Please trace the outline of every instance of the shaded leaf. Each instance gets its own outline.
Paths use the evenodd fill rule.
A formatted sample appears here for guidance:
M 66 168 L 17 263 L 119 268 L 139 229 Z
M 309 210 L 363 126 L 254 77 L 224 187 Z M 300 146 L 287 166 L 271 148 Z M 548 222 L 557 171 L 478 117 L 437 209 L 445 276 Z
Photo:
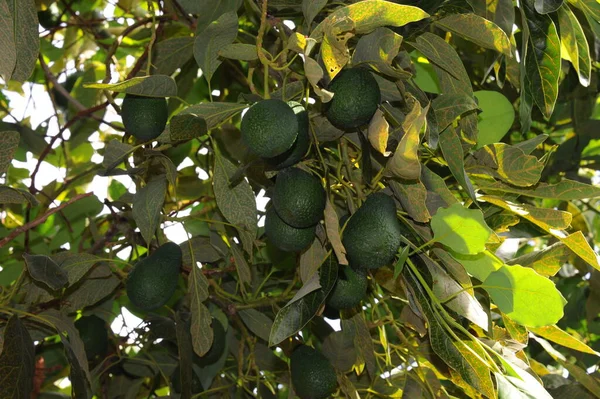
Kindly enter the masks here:
M 27 191 L 22 189 L 12 188 L 4 185 L 0 185 L 0 204 L 18 204 L 27 202 L 33 206 L 39 205 L 39 201 L 32 194 Z
M 14 34 L 13 33 L 13 23 L 11 11 L 9 7 L 10 2 L 3 0 L 0 3 L 0 50 L 2 54 L 0 58 L 0 74 L 6 82 L 8 81 L 12 75 L 17 61 L 17 52 Z
M 394 79 L 409 79 L 412 74 L 391 65 L 398 54 L 403 40 L 402 36 L 385 27 L 381 27 L 376 29 L 371 33 L 360 38 L 356 46 L 352 57 L 353 65 L 358 65 L 362 63 L 370 65 L 375 70 Z
M 19 145 L 20 139 L 20 134 L 16 131 L 5 131 L 0 133 L 0 175 L 3 175 L 8 169 Z
M 367 370 L 372 379 L 377 378 L 377 364 L 375 356 L 375 349 L 369 329 L 362 313 L 358 312 L 348 318 L 343 318 L 341 322 L 342 329 L 350 331 L 354 337 L 355 346 L 366 365 Z
M 255 45 L 236 43 L 232 43 L 219 50 L 218 55 L 221 57 L 231 59 L 247 61 L 252 61 L 258 59 L 257 47 Z
M 447 127 L 458 117 L 470 111 L 477 109 L 477 104 L 473 98 L 473 96 L 459 93 L 451 93 L 447 94 L 442 94 L 434 99 L 432 103 L 439 129 L 443 130 Z
M 104 150 L 104 157 L 102 162 L 102 166 L 108 170 L 114 168 L 124 161 L 129 154 L 133 151 L 134 147 L 128 144 L 122 142 L 118 140 L 112 139 L 106 146 Z
M 171 75 L 189 61 L 193 58 L 193 52 L 194 38 L 192 37 L 187 36 L 183 37 L 175 37 L 160 41 L 153 46 L 152 51 L 152 62 L 151 67 L 154 75 Z M 144 71 L 147 67 L 145 63 L 142 69 Z
M 269 317 L 255 309 L 241 309 L 238 313 L 244 323 L 255 335 L 264 340 L 268 342 L 273 322 Z
M 471 182 L 464 168 L 464 161 L 462 145 L 460 140 L 453 128 L 450 127 L 440 134 L 439 146 L 452 174 L 460 184 L 464 190 L 468 193 L 470 198 L 474 201 L 476 201 L 476 196 Z
M 250 284 L 252 280 L 251 270 L 243 254 L 234 242 L 231 246 L 231 249 L 233 256 L 237 273 L 241 283 Z
M 210 327 L 211 323 L 211 316 L 207 308 L 203 303 L 208 297 L 208 282 L 206 278 L 197 266 L 193 265 L 188 284 L 188 292 L 190 296 L 190 301 L 191 321 L 190 330 L 192 338 L 192 343 L 194 351 L 198 356 L 204 356 L 209 350 L 213 341 L 213 331 Z
M 206 262 L 210 263 L 215 262 L 222 258 L 220 254 L 211 243 L 209 237 L 197 236 L 180 244 L 183 256 L 183 265 L 188 266 L 192 266 L 192 256 L 190 252 L 190 244 L 192 248 L 194 259 L 197 262 Z
M 33 389 L 35 370 L 35 353 L 33 340 L 22 322 L 16 315 L 12 315 L 9 319 L 3 331 L 3 348 L 0 358 L 0 397 L 5 398 L 29 398 Z
M 399 200 L 403 208 L 414 221 L 422 223 L 426 223 L 432 218 L 426 205 L 427 190 L 421 181 L 413 182 L 404 182 L 390 181 L 389 185 L 394 194 L 395 198 Z
M 6 1 L 9 9 L 9 13 L 13 18 L 13 24 L 10 30 L 13 34 L 16 51 L 16 63 L 10 79 L 20 82 L 26 81 L 34 71 L 38 57 L 40 46 L 38 30 L 37 6 L 33 0 L 22 0 L 16 1 L 12 1 Z
M 116 92 L 121 92 L 134 95 L 138 95 L 148 97 L 172 97 L 177 96 L 177 85 L 174 79 L 166 75 L 151 75 L 149 76 L 132 78 L 122 82 L 110 84 L 98 83 L 84 84 L 85 88 L 110 90 Z
M 524 195 L 529 197 L 555 199 L 567 201 L 574 200 L 600 197 L 600 187 L 598 187 L 572 180 L 566 179 L 562 179 L 559 183 L 551 184 L 541 182 L 530 188 L 523 188 L 517 187 L 501 182 L 493 182 L 486 179 L 482 179 L 474 177 L 474 181 L 476 181 L 477 185 L 485 191 L 496 191 Z
M 434 239 L 461 254 L 471 255 L 479 253 L 485 250 L 485 245 L 492 233 L 492 230 L 487 225 L 480 210 L 467 209 L 461 203 L 456 203 L 447 208 L 442 208 L 431 218 L 431 227 L 434 233 Z
M 327 197 L 326 202 L 326 206 L 324 212 L 324 217 L 327 236 L 334 251 L 339 264 L 342 265 L 348 265 L 348 261 L 346 258 L 346 251 L 342 243 L 339 230 L 339 220 L 335 209 Z
M 451 14 L 435 22 L 439 26 L 446 30 L 454 33 L 482 47 L 494 50 L 511 57 L 511 46 L 509 38 L 503 30 L 493 22 L 474 14 Z
M 68 289 L 66 294 L 62 299 L 65 304 L 62 308 L 68 312 L 73 312 L 96 304 L 106 298 L 115 291 L 116 288 L 121 284 L 121 280 L 113 274 L 109 267 L 105 264 L 100 264 L 93 269 L 81 283 L 73 287 L 74 290 Z
M 160 175 L 152 178 L 144 187 L 137 191 L 133 198 L 133 217 L 142 236 L 148 245 L 152 240 L 160 222 L 161 211 L 163 206 L 167 188 L 167 183 L 164 175 Z
M 314 19 L 325 6 L 329 0 L 302 0 L 302 12 L 304 16 L 307 26 L 310 27 Z
M 213 102 L 211 103 L 203 103 L 194 105 L 187 107 L 180 113 L 172 118 L 169 127 L 170 138 L 174 141 L 185 140 L 201 136 L 242 111 L 247 105 L 243 104 L 219 102 Z
M 169 133 L 172 141 L 180 141 L 193 139 L 205 135 L 209 130 L 205 119 L 193 114 L 180 114 L 174 117 L 173 117 L 169 125 Z
M 229 11 L 223 14 L 217 20 L 210 23 L 202 33 L 196 37 L 194 45 L 194 56 L 208 82 L 210 82 L 214 73 L 221 63 L 219 56 L 219 50 L 230 44 L 232 44 L 237 36 L 238 22 L 237 13 Z
M 68 277 L 65 271 L 60 268 L 52 259 L 44 255 L 34 255 L 24 254 L 23 256 L 30 276 L 35 280 L 42 283 L 47 286 L 52 290 L 56 291 L 66 286 L 68 282 Z
M 301 253 L 299 263 L 299 272 L 302 283 L 307 283 L 313 275 L 321 267 L 327 256 L 327 252 L 317 237 L 315 239 L 309 248 Z
M 537 327 L 555 324 L 563 315 L 563 307 L 566 302 L 562 295 L 555 287 L 553 282 L 538 274 L 532 269 L 517 265 L 511 266 L 505 265 L 493 272 L 483 281 L 483 288 L 487 291 L 494 302 L 503 313 L 520 324 L 530 327 Z
M 335 331 L 327 336 L 323 341 L 322 350 L 323 355 L 328 359 L 335 369 L 342 371 L 349 371 L 355 363 L 357 358 L 357 352 L 355 347 L 353 334 L 349 334 L 347 330 L 342 329 L 341 331 Z

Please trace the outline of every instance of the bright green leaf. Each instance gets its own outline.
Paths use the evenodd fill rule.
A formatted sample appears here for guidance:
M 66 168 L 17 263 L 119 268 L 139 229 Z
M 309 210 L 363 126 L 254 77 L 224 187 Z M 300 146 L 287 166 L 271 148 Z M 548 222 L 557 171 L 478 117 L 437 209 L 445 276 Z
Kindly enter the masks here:
M 434 239 L 461 254 L 477 254 L 485 250 L 485 245 L 492 233 L 491 229 L 487 226 L 480 210 L 469 209 L 465 208 L 461 203 L 456 203 L 447 208 L 440 208 L 431 220 L 431 227 L 434 233 Z

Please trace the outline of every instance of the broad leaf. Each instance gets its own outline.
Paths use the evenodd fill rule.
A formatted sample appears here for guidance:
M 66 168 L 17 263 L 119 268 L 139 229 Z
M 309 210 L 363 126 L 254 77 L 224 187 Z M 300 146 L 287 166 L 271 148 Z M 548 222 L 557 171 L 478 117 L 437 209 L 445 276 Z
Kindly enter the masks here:
M 193 105 L 185 109 L 179 114 L 172 118 L 169 127 L 170 140 L 175 141 L 186 140 L 202 136 L 212 129 L 216 127 L 242 111 L 242 110 L 248 106 L 244 104 L 217 102 L 205 103 Z
M 390 181 L 389 184 L 395 196 L 400 202 L 403 208 L 414 221 L 422 223 L 426 223 L 432 218 L 427 208 L 426 204 L 428 192 L 423 183 L 419 181 L 415 182 L 404 182 Z
M 231 59 L 247 61 L 252 61 L 258 59 L 257 47 L 254 45 L 235 43 L 230 44 L 219 50 L 218 55 L 221 57 Z
M 473 186 L 469 178 L 466 173 L 464 166 L 463 148 L 460 140 L 453 128 L 451 126 L 439 135 L 439 146 L 452 174 L 461 185 L 467 192 L 472 200 L 476 202 L 476 198 Z
M 457 203 L 447 208 L 442 208 L 431 218 L 431 227 L 434 233 L 434 239 L 461 254 L 471 255 L 479 253 L 485 250 L 485 245 L 492 233 L 491 229 L 487 226 L 480 210 L 467 209 L 461 204 Z
M 532 269 L 517 265 L 511 266 L 505 265 L 492 273 L 483 281 L 483 286 L 499 309 L 509 317 L 520 324 L 530 327 L 540 327 L 555 324 L 563 315 L 563 308 L 566 301 L 550 280 L 538 274 Z
M 477 149 L 486 145 L 499 142 L 508 132 L 514 122 L 515 114 L 513 106 L 504 95 L 499 92 L 481 90 L 474 93 L 478 102 L 478 106 L 482 111 L 478 116 L 478 126 Z
M 36 5 L 33 0 L 19 0 L 21 1 L 7 0 L 9 15 L 12 15 L 13 23 L 10 29 L 13 35 L 16 52 L 16 59 L 15 66 L 10 79 L 20 82 L 26 81 L 32 74 L 36 65 L 40 48 L 40 43 L 38 29 L 38 22 Z
M 565 3 L 558 10 L 558 20 L 559 24 L 561 45 L 563 50 L 561 54 L 567 58 L 572 64 L 575 69 L 578 73 L 580 83 L 585 87 L 589 86 L 591 75 L 591 59 L 589 46 L 582 27 L 576 16 Z
M 541 275 L 546 276 L 554 276 L 567 261 L 570 257 L 571 253 L 568 247 L 562 243 L 558 242 L 541 250 L 532 252 L 507 261 L 506 263 L 510 265 L 518 264 L 523 266 L 532 268 Z
M 486 179 L 482 179 L 474 177 L 474 181 L 485 191 L 496 191 L 517 194 L 531 197 L 540 198 L 556 199 L 566 201 L 593 198 L 600 197 L 600 188 L 595 186 L 572 180 L 566 179 L 562 179 L 559 183 L 553 184 L 543 183 L 539 183 L 530 188 L 523 188 L 517 187 L 501 182 L 493 182 Z
M 4 329 L 3 342 L 3 348 L 0 357 L 0 397 L 5 398 L 29 398 L 33 389 L 35 371 L 35 351 L 33 341 L 28 331 L 18 316 L 12 315 L 9 319 Z
M 392 153 L 387 151 L 387 147 L 389 135 L 389 124 L 385 118 L 383 112 L 378 109 L 373 116 L 369 124 L 368 131 L 368 137 L 369 141 L 373 147 L 375 149 L 383 155 L 387 157 Z
M 108 170 L 113 169 L 125 160 L 129 154 L 133 151 L 134 147 L 128 144 L 122 142 L 118 140 L 112 140 L 105 146 L 104 153 L 104 157 L 102 162 L 102 166 Z
M 191 324 L 190 329 L 192 339 L 192 343 L 194 351 L 198 356 L 202 356 L 207 353 L 211 346 L 213 341 L 213 331 L 210 327 L 211 321 L 211 315 L 203 302 L 208 298 L 208 281 L 201 271 L 196 265 L 192 265 L 192 269 L 188 283 L 188 290 L 190 297 Z
M 0 3 L 0 50 L 2 54 L 0 58 L 0 76 L 6 81 L 10 80 L 17 61 L 17 52 L 15 38 L 13 32 L 13 23 L 11 11 L 9 7 L 10 2 L 6 0 L 2 0 Z
M 423 109 L 418 101 L 414 101 L 413 107 L 402 124 L 404 133 L 393 155 L 386 164 L 386 168 L 389 175 L 398 177 L 409 180 L 415 180 L 419 178 L 421 171 L 421 165 L 419 161 L 418 154 L 420 139 L 420 134 L 426 122 L 426 116 L 430 107 L 428 106 Z
M 600 356 L 600 354 L 581 341 L 577 338 L 571 335 L 555 325 L 533 328 L 528 329 L 535 334 L 540 336 L 565 347 L 585 353 L 591 354 L 596 356 Z
M 58 266 L 51 258 L 43 255 L 31 255 L 25 254 L 23 255 L 30 276 L 35 280 L 47 286 L 52 290 L 56 291 L 64 287 L 68 284 L 68 277 L 65 271 Z
M 299 270 L 300 278 L 303 283 L 307 283 L 311 278 L 315 272 L 317 272 L 327 257 L 327 252 L 317 237 L 310 246 L 310 247 L 301 253 L 299 263 Z
M 473 98 L 473 96 L 459 93 L 451 93 L 447 94 L 442 94 L 434 99 L 432 103 L 439 129 L 443 130 L 451 124 L 458 117 L 470 111 L 477 109 L 477 104 Z
M 164 175 L 160 175 L 153 178 L 142 188 L 134 195 L 133 202 L 133 217 L 146 243 L 150 243 L 159 225 L 160 221 L 161 212 L 165 198 L 167 187 L 166 179 Z
M 504 263 L 495 255 L 487 250 L 475 255 L 466 255 L 453 252 L 450 254 L 454 259 L 464 266 L 465 270 L 471 275 L 481 281 L 483 281 L 493 272 L 502 267 Z
M 196 36 L 194 47 L 194 56 L 204 75 L 208 82 L 210 82 L 214 73 L 221 63 L 219 56 L 219 51 L 226 46 L 233 43 L 237 35 L 238 23 L 237 13 L 233 12 L 227 12 L 219 17 L 216 21 L 210 23 L 206 29 L 200 35 Z
M 4 174 L 8 169 L 14 156 L 19 144 L 20 140 L 20 134 L 15 131 L 5 131 L 0 133 L 0 176 Z
M 268 342 L 273 322 L 269 317 L 255 309 L 244 309 L 238 312 L 240 317 L 246 326 L 257 336 L 262 339 Z
M 2 185 L 0 185 L 0 204 L 13 204 L 28 203 L 34 206 L 38 205 L 38 200 L 32 194 L 25 190 L 21 189 L 14 188 Z
M 177 96 L 177 86 L 174 79 L 169 76 L 163 75 L 150 75 L 152 76 L 138 77 L 121 82 L 112 84 L 85 84 L 84 87 L 89 88 L 102 89 L 125 93 L 134 95 L 138 95 L 148 97 L 170 97 Z
M 183 265 L 188 266 L 192 266 L 192 254 L 190 251 L 190 245 L 193 252 L 193 255 L 195 262 L 209 262 L 207 263 L 215 262 L 222 258 L 221 255 L 210 242 L 210 238 L 201 236 L 197 236 L 180 244 L 183 256 Z
M 307 26 L 310 27 L 314 19 L 325 6 L 329 0 L 302 0 L 302 12 L 304 16 Z
M 511 46 L 509 38 L 503 30 L 494 23 L 475 14 L 451 14 L 437 21 L 435 24 L 446 30 L 454 33 L 482 47 L 495 50 L 508 56 L 511 56 Z

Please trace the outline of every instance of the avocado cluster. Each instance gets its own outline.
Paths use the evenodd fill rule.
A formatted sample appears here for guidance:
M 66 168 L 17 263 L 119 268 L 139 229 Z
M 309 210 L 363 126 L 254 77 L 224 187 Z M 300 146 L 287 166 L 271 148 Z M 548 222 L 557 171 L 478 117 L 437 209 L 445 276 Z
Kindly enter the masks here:
M 276 169 L 282 169 L 294 165 L 302 159 L 308 150 L 310 143 L 308 131 L 309 127 L 309 121 L 308 114 L 305 109 L 300 103 L 292 101 L 287 103 L 277 99 L 266 99 L 258 102 L 248 109 L 242 119 L 241 126 L 241 135 L 244 142 L 253 153 L 259 156 Z
M 333 99 L 326 104 L 325 115 L 332 125 L 343 130 L 353 130 L 369 122 L 375 113 L 381 101 L 381 92 L 376 80 L 368 70 L 360 68 L 351 68 L 343 70 L 333 79 L 328 88 L 328 90 L 334 93 Z
M 326 194 L 320 181 L 317 177 L 299 168 L 287 168 L 278 173 L 274 190 L 271 208 L 266 212 L 265 232 L 271 243 L 283 251 L 297 252 L 301 251 L 312 243 L 317 225 L 322 218 L 326 202 Z
M 121 112 L 122 120 L 126 131 L 140 141 L 147 141 L 152 140 L 159 136 L 164 130 L 168 119 L 168 108 L 166 99 L 161 97 L 149 97 L 127 94 L 123 100 Z
M 127 296 L 132 303 L 141 310 L 150 311 L 157 309 L 161 307 L 168 302 L 177 287 L 182 260 L 182 252 L 180 247 L 174 243 L 170 242 L 162 245 L 147 257 L 140 260 L 129 274 L 126 285 Z
M 302 399 L 324 399 L 329 397 L 337 390 L 337 379 L 335 371 L 328 359 L 321 353 L 314 349 L 305 345 L 301 345 L 294 350 L 290 358 L 291 378 L 293 387 L 296 394 Z

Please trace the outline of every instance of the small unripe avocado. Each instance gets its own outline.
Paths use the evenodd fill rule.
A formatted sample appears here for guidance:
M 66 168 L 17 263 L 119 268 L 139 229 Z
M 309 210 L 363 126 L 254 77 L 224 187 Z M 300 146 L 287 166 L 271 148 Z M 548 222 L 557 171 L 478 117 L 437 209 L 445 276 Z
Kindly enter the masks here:
M 288 104 L 292 109 L 296 115 L 298 123 L 298 135 L 294 143 L 291 148 L 282 154 L 273 158 L 267 159 L 268 163 L 274 167 L 274 169 L 283 169 L 296 164 L 305 156 L 310 146 L 309 127 L 309 119 L 308 114 L 304 107 L 299 103 L 294 101 L 289 101 Z
M 262 158 L 271 158 L 282 154 L 291 148 L 295 141 L 298 135 L 298 120 L 295 113 L 289 105 L 283 101 L 275 99 L 261 100 L 255 104 L 247 111 L 242 119 L 241 126 L 241 131 L 242 139 L 251 151 Z
M 281 219 L 292 227 L 301 228 L 305 228 L 316 225 L 322 218 L 326 203 L 326 194 L 319 178 L 299 168 L 287 168 L 278 173 L 273 195 L 273 205 L 277 213 Z
M 381 95 L 379 87 L 376 80 L 368 70 L 360 68 L 343 69 L 332 81 L 327 89 L 334 93 L 333 99 L 326 105 L 325 115 L 332 124 L 342 130 L 352 130 L 368 123 L 374 115 L 381 100 Z
M 266 211 L 265 224 L 265 233 L 270 242 L 276 247 L 284 251 L 293 252 L 299 252 L 311 245 L 315 237 L 316 225 L 311 227 L 301 229 L 295 228 L 285 223 L 278 215 L 273 206 Z
M 75 321 L 74 325 L 78 332 L 83 343 L 87 358 L 91 360 L 99 356 L 103 356 L 107 353 L 108 345 L 108 339 L 107 326 L 104 320 L 94 315 L 89 316 L 85 316 Z
M 148 311 L 157 309 L 164 305 L 172 296 L 177 286 L 182 260 L 182 252 L 180 247 L 176 244 L 169 242 L 161 246 L 147 257 L 138 262 L 130 273 L 126 285 L 126 289 L 129 300 L 137 307 L 143 310 Z
M 171 382 L 173 389 L 176 393 L 181 393 L 183 389 L 181 381 L 180 366 L 177 366 L 171 377 Z M 191 393 L 195 394 L 203 392 L 204 390 L 199 377 L 196 373 L 192 367 L 192 372 Z
M 310 347 L 305 345 L 301 345 L 294 350 L 290 358 L 291 374 L 292 384 L 297 395 L 302 399 L 324 399 L 329 397 L 337 390 L 337 379 L 335 371 L 327 358 L 321 353 Z
M 128 94 L 124 98 L 122 105 L 122 118 L 126 131 L 136 138 L 141 141 L 146 141 L 154 139 L 160 135 L 164 130 L 168 119 L 168 108 L 166 98 L 146 97 Z
M 349 266 L 341 266 L 339 270 L 338 278 L 327 300 L 327 305 L 337 310 L 341 310 L 353 308 L 359 304 L 366 294 L 367 288 L 367 279 L 365 271 L 361 269 L 355 270 Z
M 394 258 L 401 244 L 401 228 L 396 213 L 396 206 L 393 199 L 384 193 L 379 192 L 370 195 L 359 209 L 352 215 L 345 228 L 342 241 L 349 261 L 354 267 L 371 268 L 378 268 L 390 263 Z

